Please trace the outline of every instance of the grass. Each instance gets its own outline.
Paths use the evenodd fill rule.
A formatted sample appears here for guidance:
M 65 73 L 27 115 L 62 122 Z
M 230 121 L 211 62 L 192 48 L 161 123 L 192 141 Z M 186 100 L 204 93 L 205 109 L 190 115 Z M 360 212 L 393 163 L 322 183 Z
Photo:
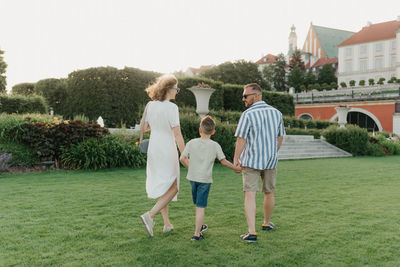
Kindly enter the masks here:
M 97 266 L 101 265 L 130 266 L 288 266 L 400 266 L 400 225 L 399 220 L 400 156 L 378 158 L 368 157 L 288 161 L 281 161 L 279 165 L 276 198 L 276 208 L 272 219 L 278 228 L 271 232 L 258 232 L 258 242 L 254 244 L 243 243 L 238 236 L 246 231 L 247 227 L 243 211 L 243 196 L 240 176 L 219 165 L 214 168 L 214 178 L 205 219 L 210 228 L 205 234 L 206 239 L 200 242 L 190 242 L 194 226 L 194 208 L 191 202 L 190 187 L 185 178 L 186 170 L 182 169 L 179 200 L 170 204 L 170 218 L 176 229 L 170 233 L 162 233 L 162 216 L 157 214 L 154 239 L 148 237 L 138 216 L 150 208 L 155 201 L 147 199 L 145 192 L 145 170 L 118 169 L 94 172 L 84 171 L 53 171 L 42 173 L 4 175 L 0 180 L 0 266 Z M 262 194 L 257 195 L 257 228 L 262 224 Z

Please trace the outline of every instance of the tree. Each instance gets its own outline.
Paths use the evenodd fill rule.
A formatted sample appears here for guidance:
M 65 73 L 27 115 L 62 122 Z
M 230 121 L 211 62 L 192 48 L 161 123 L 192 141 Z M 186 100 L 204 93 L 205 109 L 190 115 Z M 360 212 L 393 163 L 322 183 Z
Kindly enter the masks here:
M 275 64 L 273 79 L 274 88 L 278 91 L 286 91 L 287 87 L 286 78 L 286 62 L 285 57 L 283 53 L 279 53 L 276 59 L 277 60 Z
M 270 63 L 272 64 L 268 64 L 262 68 L 262 77 L 264 81 L 264 85 L 263 89 L 268 90 L 273 90 L 274 86 L 274 70 L 275 68 L 274 63 Z
M 307 72 L 304 78 L 304 83 L 307 88 L 310 84 L 312 85 L 316 83 L 317 81 L 317 79 L 314 73 L 311 70 Z
M 7 83 L 6 80 L 6 76 L 4 75 L 6 71 L 7 65 L 2 55 L 4 54 L 4 51 L 0 50 L 0 93 L 4 92 L 6 91 L 6 87 Z
M 299 66 L 297 66 L 289 73 L 288 78 L 288 85 L 291 87 L 295 88 L 295 92 L 299 92 L 301 91 L 300 88 L 304 83 L 304 74 L 302 70 L 301 70 Z
M 235 84 L 239 84 L 258 83 L 261 87 L 265 87 L 263 81 L 261 73 L 258 70 L 258 65 L 249 61 L 239 60 L 233 63 L 231 62 L 226 62 L 212 68 L 204 70 L 200 74 L 200 76 L 225 83 Z
M 59 79 L 52 78 L 48 79 L 44 79 L 37 82 L 35 86 L 34 90 L 36 94 L 41 95 L 45 98 L 48 104 L 53 110 L 55 114 L 65 115 L 67 107 L 66 108 L 67 92 L 67 84 L 66 79 Z
M 336 71 L 334 67 L 333 68 L 331 64 L 325 64 L 320 70 L 318 74 L 318 83 L 322 84 L 323 83 L 327 83 L 329 84 L 333 82 L 337 82 L 337 79 L 335 73 Z
M 290 71 L 292 71 L 295 67 L 299 67 L 304 73 L 305 69 L 305 65 L 301 57 L 301 51 L 298 49 L 296 49 L 293 53 L 290 59 L 289 66 Z
M 26 95 L 24 96 L 32 95 L 34 92 L 35 83 L 21 83 L 13 86 L 11 92 L 14 96 L 16 94 L 21 95 Z

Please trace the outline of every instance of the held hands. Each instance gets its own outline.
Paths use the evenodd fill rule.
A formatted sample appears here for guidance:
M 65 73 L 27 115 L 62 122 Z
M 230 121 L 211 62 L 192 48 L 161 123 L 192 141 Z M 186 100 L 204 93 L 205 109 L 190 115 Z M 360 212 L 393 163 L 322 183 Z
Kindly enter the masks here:
M 234 160 L 234 164 L 232 165 L 234 165 L 234 169 L 233 169 L 235 173 L 241 173 L 242 169 L 242 165 L 241 164 L 238 160 Z

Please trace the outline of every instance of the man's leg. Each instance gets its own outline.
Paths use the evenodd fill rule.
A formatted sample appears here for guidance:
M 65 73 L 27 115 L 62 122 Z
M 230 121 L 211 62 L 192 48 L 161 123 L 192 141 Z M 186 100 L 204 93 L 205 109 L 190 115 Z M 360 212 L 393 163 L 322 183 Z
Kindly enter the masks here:
M 244 203 L 245 213 L 247 221 L 248 227 L 248 232 L 251 233 L 255 232 L 255 227 L 256 207 L 256 192 L 245 192 L 245 198 Z
M 195 231 L 194 235 L 196 236 L 200 236 L 200 233 L 201 227 L 204 221 L 204 217 L 205 209 L 206 208 L 196 207 L 196 216 Z
M 270 221 L 274 208 L 275 201 L 274 196 L 274 192 L 265 192 L 264 195 L 264 224 L 268 224 Z

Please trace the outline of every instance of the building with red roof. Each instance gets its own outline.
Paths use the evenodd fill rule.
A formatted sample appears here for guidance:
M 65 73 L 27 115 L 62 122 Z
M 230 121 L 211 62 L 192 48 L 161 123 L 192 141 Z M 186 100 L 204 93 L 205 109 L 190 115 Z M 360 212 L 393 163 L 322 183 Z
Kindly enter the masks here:
M 339 52 L 338 59 L 339 63 L 338 76 L 338 83 L 344 82 L 348 85 L 351 80 L 355 80 L 357 85 L 360 80 L 364 80 L 367 85 L 369 79 L 374 79 L 375 84 L 381 77 L 387 81 L 394 77 L 400 78 L 400 16 L 396 20 L 373 24 L 369 23 L 359 31 L 338 45 Z

